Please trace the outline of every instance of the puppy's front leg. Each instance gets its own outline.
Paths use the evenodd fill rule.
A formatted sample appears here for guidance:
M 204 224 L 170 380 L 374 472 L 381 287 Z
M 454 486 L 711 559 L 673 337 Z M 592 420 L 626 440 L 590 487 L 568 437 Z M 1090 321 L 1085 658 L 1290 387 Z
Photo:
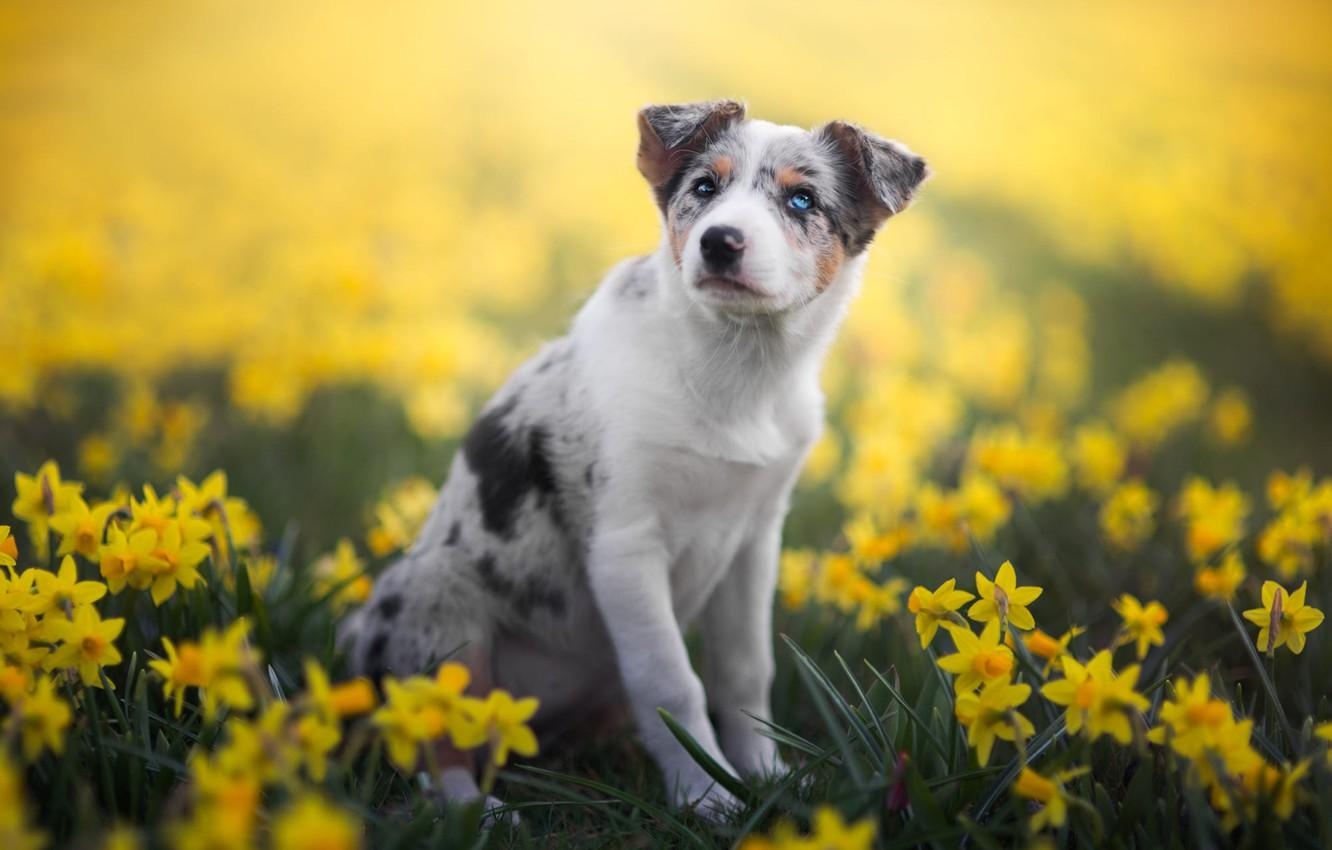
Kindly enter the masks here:
M 669 581 L 669 556 L 654 522 L 596 533 L 589 559 L 589 576 L 595 598 L 614 646 L 621 678 L 645 745 L 662 770 L 677 805 L 694 805 L 700 813 L 714 817 L 738 804 L 733 795 L 719 786 L 688 754 L 658 716 L 658 708 L 665 708 L 721 766 L 735 773 L 723 755 L 707 716 L 707 705 L 702 683 L 692 668 L 673 607 Z
M 759 733 L 760 720 L 771 720 L 770 692 L 774 671 L 772 640 L 772 610 L 780 546 L 782 516 L 778 515 L 742 547 L 709 600 L 703 614 L 703 668 L 709 702 L 716 718 L 722 750 L 742 773 L 749 775 L 777 775 L 787 771 L 773 740 Z

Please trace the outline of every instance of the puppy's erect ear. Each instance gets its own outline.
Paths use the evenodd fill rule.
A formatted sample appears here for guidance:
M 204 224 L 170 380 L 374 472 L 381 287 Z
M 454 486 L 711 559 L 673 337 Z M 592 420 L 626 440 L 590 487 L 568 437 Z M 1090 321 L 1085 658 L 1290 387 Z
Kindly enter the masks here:
M 665 207 L 674 189 L 673 178 L 678 175 L 691 156 L 702 151 L 710 139 L 731 125 L 745 118 L 745 106 L 729 99 L 694 103 L 645 107 L 638 114 L 640 141 L 637 157 L 638 168 L 652 188 L 660 206 Z
M 852 124 L 836 121 L 823 126 L 817 133 L 842 158 L 855 207 L 847 222 L 851 246 L 858 251 L 867 246 L 878 229 L 887 218 L 902 211 L 909 205 L 921 183 L 931 175 L 925 160 L 897 142 L 883 138 Z

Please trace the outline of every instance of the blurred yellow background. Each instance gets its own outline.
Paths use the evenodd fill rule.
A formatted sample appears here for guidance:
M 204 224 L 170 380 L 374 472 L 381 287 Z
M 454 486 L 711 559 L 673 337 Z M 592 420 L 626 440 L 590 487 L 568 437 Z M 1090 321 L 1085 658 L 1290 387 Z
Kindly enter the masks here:
M 730 96 L 747 100 L 751 115 L 810 126 L 841 116 L 902 140 L 928 158 L 936 174 L 916 208 L 888 225 L 827 382 L 834 398 L 858 398 L 842 424 L 872 481 L 851 503 L 878 500 L 901 466 L 873 459 L 931 452 L 975 410 L 1055 433 L 1069 413 L 1093 407 L 1091 346 L 1104 321 L 1089 289 L 1139 289 L 1273 331 L 1302 361 L 1332 361 L 1332 7 L 1325 4 L 1163 3 L 675 3 L 658 7 L 603 3 L 323 3 L 6 3 L 0 10 L 0 334 L 0 403 L 15 416 L 76 407 L 60 377 L 90 371 L 120 376 L 115 407 L 81 437 L 80 461 L 90 475 L 136 443 L 153 442 L 162 470 L 186 464 L 208 407 L 160 395 L 170 375 L 220 369 L 227 403 L 264 423 L 288 424 L 318 387 L 350 382 L 374 384 L 402 401 L 415 433 L 430 439 L 457 435 L 476 405 L 540 339 L 559 330 L 610 263 L 656 245 L 657 216 L 633 164 L 636 111 L 642 104 Z M 989 250 L 996 222 L 1029 250 L 1022 257 Z M 887 436 L 874 430 L 907 404 L 918 413 Z M 849 448 L 832 439 L 814 460 L 832 469 Z

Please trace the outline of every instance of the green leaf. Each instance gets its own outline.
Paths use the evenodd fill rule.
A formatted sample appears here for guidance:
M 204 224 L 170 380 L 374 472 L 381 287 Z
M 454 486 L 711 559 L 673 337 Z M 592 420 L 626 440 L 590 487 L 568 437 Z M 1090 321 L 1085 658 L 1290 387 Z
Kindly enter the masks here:
M 868 782 L 863 769 L 851 746 L 850 736 L 843 733 L 832 709 L 835 705 L 846 721 L 854 726 L 859 723 L 841 696 L 808 656 L 788 637 L 781 635 L 783 639 L 796 655 L 797 671 L 811 696 L 815 707 L 829 732 L 835 739 L 841 751 L 844 764 L 858 788 Z M 861 723 L 859 734 L 867 740 L 868 732 Z
M 1254 641 L 1249 635 L 1233 605 L 1227 604 L 1226 606 L 1233 624 L 1241 639 L 1252 665 L 1260 680 L 1268 700 L 1270 710 L 1275 713 L 1285 734 L 1289 746 L 1295 746 L 1297 736 L 1283 708 L 1275 686 L 1258 653 Z
M 658 714 L 674 737 L 678 740 L 692 758 L 714 781 L 741 800 L 749 802 L 753 799 L 750 789 L 740 780 L 719 764 L 667 710 L 658 707 Z
M 885 677 L 866 662 L 866 666 L 873 672 L 877 679 L 888 691 L 890 695 L 905 712 L 910 720 L 912 727 L 924 733 L 926 737 L 941 758 L 948 759 L 948 754 L 946 748 L 934 734 L 930 726 L 924 722 L 908 703 L 898 689 L 888 682 Z

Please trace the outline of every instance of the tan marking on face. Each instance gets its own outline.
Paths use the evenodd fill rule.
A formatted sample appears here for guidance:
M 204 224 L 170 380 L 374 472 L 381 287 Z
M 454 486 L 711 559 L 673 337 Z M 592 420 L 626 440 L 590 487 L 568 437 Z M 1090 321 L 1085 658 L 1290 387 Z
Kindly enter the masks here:
M 670 245 L 674 262 L 677 268 L 682 268 L 682 255 L 688 239 L 691 228 L 687 227 L 682 229 L 673 214 L 669 222 Z
M 778 185 L 785 190 L 800 185 L 806 181 L 805 175 L 800 171 L 790 166 L 785 166 L 777 171 L 776 178 Z
M 833 239 L 825 250 L 820 252 L 817 262 L 817 270 L 816 291 L 822 292 L 832 284 L 845 259 L 845 252 L 840 240 Z
M 734 161 L 730 156 L 724 155 L 716 158 L 712 164 L 713 171 L 721 182 L 729 179 L 734 168 Z

